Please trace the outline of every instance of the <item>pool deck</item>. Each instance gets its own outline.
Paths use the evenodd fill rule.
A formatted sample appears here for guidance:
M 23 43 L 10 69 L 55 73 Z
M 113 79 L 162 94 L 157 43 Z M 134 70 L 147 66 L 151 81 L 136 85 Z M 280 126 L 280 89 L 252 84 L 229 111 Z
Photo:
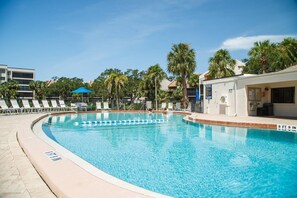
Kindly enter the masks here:
M 0 164 L 0 197 L 9 197 L 20 198 L 33 197 L 40 198 L 38 197 L 52 198 L 56 197 L 51 191 L 41 178 L 21 148 L 17 139 L 17 131 L 21 129 L 18 127 L 32 121 L 32 119 L 36 119 L 41 116 L 41 114 L 37 115 L 24 115 L 2 116 L 0 118 L 0 157 L 1 155 Z
M 268 117 L 259 117 L 253 116 L 239 117 L 235 116 L 217 115 L 209 114 L 193 113 L 190 115 L 186 116 L 186 120 L 193 121 L 208 124 L 213 124 L 231 126 L 254 128 L 256 128 L 277 129 L 277 124 L 293 125 L 297 125 L 297 118 L 290 118 Z
M 56 161 L 52 161 L 43 153 L 47 151 L 55 151 L 55 149 L 43 141 L 32 132 L 31 127 L 32 122 L 45 114 L 26 114 L 22 115 L 0 116 L 0 197 L 79 197 L 151 197 L 144 194 L 129 190 L 108 182 L 91 174 L 80 167 L 66 157 L 61 154 L 62 160 Z M 186 119 L 193 121 L 200 121 L 206 123 L 231 125 L 235 123 L 240 126 L 246 125 L 251 127 L 261 125 L 270 126 L 276 126 L 276 124 L 280 124 L 297 125 L 297 119 L 272 118 L 254 117 L 232 117 L 221 115 L 198 114 L 186 115 Z M 44 179 L 47 183 L 45 185 Z

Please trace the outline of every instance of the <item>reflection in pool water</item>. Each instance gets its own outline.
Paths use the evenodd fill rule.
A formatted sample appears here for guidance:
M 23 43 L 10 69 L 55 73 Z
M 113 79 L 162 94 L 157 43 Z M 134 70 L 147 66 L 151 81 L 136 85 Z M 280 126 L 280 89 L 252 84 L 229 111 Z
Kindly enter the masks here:
M 127 113 L 98 113 L 96 114 L 80 114 L 76 117 L 66 115 L 49 118 L 48 123 L 43 124 L 43 129 L 49 137 L 64 147 L 100 169 L 112 175 L 135 185 L 157 192 L 176 197 L 223 196 L 260 196 L 297 197 L 297 134 L 280 132 L 272 130 L 265 130 L 198 124 L 184 122 L 181 115 L 174 115 Z M 104 126 L 82 125 L 74 126 L 75 122 L 102 120 L 128 120 L 131 119 L 168 119 L 168 122 L 162 123 L 131 125 Z

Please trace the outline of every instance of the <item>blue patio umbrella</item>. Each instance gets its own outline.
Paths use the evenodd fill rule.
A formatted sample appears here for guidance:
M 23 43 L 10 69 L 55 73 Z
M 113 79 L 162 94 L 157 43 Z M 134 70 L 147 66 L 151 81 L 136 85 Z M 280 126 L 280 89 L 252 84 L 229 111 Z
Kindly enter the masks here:
M 196 89 L 196 95 L 195 93 L 196 97 L 196 101 L 200 101 L 200 98 L 198 89 Z
M 77 89 L 71 92 L 74 93 L 82 93 L 82 102 L 83 100 L 83 94 L 86 93 L 92 93 L 92 91 L 84 87 L 81 87 Z

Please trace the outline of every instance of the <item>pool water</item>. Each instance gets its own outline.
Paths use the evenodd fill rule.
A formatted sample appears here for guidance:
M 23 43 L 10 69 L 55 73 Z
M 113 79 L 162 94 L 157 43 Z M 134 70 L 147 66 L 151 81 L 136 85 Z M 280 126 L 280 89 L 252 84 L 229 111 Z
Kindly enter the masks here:
M 152 191 L 176 197 L 285 197 L 297 197 L 297 134 L 272 130 L 265 130 L 189 123 L 182 120 L 183 116 L 170 114 L 166 115 L 159 114 L 125 113 L 99 113 L 95 114 L 62 115 L 49 118 L 47 122 L 43 124 L 43 130 L 49 137 L 78 156 L 107 173 L 130 183 Z M 83 121 L 124 120 L 143 120 L 141 123 L 127 124 L 82 124 Z M 156 119 L 164 119 L 159 123 L 150 123 L 145 121 Z

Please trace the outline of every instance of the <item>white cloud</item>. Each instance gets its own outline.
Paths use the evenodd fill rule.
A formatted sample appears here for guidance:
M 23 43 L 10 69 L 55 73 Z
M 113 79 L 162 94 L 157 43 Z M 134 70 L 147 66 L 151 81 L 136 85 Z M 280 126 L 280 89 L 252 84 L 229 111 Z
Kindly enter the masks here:
M 254 43 L 258 41 L 270 40 L 272 42 L 281 42 L 284 38 L 288 37 L 292 37 L 297 38 L 297 35 L 260 35 L 256 36 L 243 36 L 232 38 L 230 38 L 224 41 L 220 47 L 220 49 L 237 50 L 248 50 L 253 47 Z

